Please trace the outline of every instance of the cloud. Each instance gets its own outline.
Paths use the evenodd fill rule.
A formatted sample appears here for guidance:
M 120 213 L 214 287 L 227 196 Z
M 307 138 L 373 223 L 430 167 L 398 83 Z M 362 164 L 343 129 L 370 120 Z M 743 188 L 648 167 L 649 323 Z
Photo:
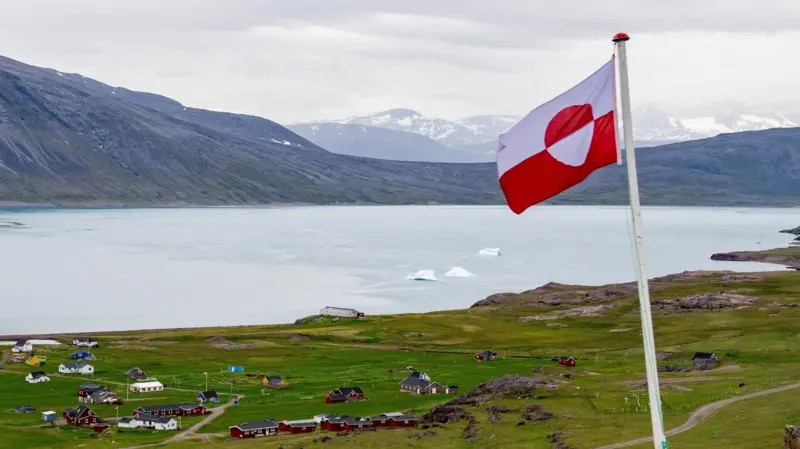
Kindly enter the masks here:
M 610 35 L 623 29 L 634 37 L 629 46 L 633 103 L 654 103 L 675 109 L 692 108 L 733 99 L 752 104 L 800 101 L 794 85 L 800 77 L 800 61 L 792 57 L 800 40 L 800 3 L 795 0 L 753 2 L 737 0 L 624 0 L 552 2 L 524 0 L 269 0 L 113 0 L 6 0 L 0 20 L 0 35 L 7 56 L 33 64 L 80 73 L 107 83 L 166 95 L 192 106 L 260 115 L 283 122 L 356 115 L 394 107 L 412 107 L 431 115 L 455 118 L 478 113 L 522 113 L 582 79 L 611 55 Z

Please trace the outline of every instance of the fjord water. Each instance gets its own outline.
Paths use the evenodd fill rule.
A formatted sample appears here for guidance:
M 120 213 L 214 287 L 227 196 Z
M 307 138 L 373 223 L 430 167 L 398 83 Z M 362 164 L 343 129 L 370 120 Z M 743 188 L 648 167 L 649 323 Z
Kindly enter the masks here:
M 572 206 L 539 206 L 518 217 L 503 207 L 415 206 L 341 207 L 100 209 L 0 209 L 0 223 L 19 222 L 25 226 L 0 226 L 0 262 L 1 334 L 281 323 L 314 313 L 326 305 L 354 307 L 368 314 L 430 311 L 466 307 L 492 293 L 530 289 L 551 281 L 579 284 L 598 284 L 633 280 L 627 208 L 618 207 Z M 770 248 L 787 245 L 791 237 L 776 231 L 800 224 L 800 209 L 758 209 L 644 208 L 646 265 L 650 276 L 697 269 L 756 271 L 781 269 L 775 265 L 710 261 L 713 252 Z M 438 282 L 407 281 L 405 276 L 426 269 L 436 270 Z M 444 272 L 457 265 L 476 275 L 468 278 L 444 277 Z M 501 247 L 502 257 L 477 255 L 483 247 Z

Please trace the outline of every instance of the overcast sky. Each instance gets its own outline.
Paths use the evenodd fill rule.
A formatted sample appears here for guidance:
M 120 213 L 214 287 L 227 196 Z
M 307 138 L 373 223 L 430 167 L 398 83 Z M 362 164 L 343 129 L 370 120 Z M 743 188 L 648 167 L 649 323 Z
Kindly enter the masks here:
M 611 36 L 617 31 L 628 31 L 633 103 L 637 105 L 655 104 L 678 114 L 696 112 L 691 107 L 732 102 L 750 104 L 800 101 L 800 0 L 546 0 L 4 0 L 0 20 L 0 53 L 23 62 L 81 74 L 114 85 L 163 94 L 190 106 L 254 114 L 285 123 L 365 114 L 395 107 L 412 107 L 427 115 L 454 119 L 480 113 L 522 113 L 568 88 L 603 64 L 612 53 Z

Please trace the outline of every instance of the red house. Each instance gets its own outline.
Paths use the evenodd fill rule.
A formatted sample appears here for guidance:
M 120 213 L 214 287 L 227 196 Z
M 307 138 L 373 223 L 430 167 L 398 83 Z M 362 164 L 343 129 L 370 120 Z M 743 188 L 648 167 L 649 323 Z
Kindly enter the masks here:
M 495 360 L 497 356 L 497 353 L 492 351 L 487 350 L 483 352 L 476 354 L 475 358 L 479 361 L 488 361 Z
M 229 428 L 231 437 L 240 439 L 245 438 L 253 438 L 257 437 L 277 435 L 279 429 L 279 425 L 276 421 L 265 419 L 265 420 L 254 422 L 247 422 L 237 426 L 232 426 Z
M 185 403 L 181 404 L 171 404 L 139 407 L 134 410 L 134 417 L 138 417 L 143 414 L 147 414 L 155 416 L 165 417 L 178 416 L 196 416 L 211 413 L 206 407 L 201 404 Z
M 348 417 L 334 417 L 326 418 L 322 421 L 321 426 L 324 430 L 333 431 L 343 431 L 348 432 L 356 430 L 370 430 L 375 429 L 371 418 L 360 418 Z
M 390 417 L 389 427 L 414 427 L 418 425 L 419 418 L 415 416 L 403 415 L 399 415 Z
M 99 419 L 92 411 L 92 410 L 85 406 L 81 406 L 76 409 L 70 408 L 65 409 L 62 413 L 63 418 L 66 420 L 67 424 L 77 426 L 92 425 L 97 423 Z
M 295 421 L 282 421 L 279 425 L 279 430 L 283 432 L 296 433 L 306 433 L 315 432 L 317 424 L 315 421 L 301 420 Z
M 366 399 L 363 390 L 359 387 L 341 387 L 343 388 L 338 388 L 330 392 L 325 399 L 326 403 L 335 403 L 360 400 Z
M 568 367 L 574 367 L 576 364 L 576 359 L 573 357 L 566 356 L 562 356 L 554 359 L 557 361 L 558 365 Z
M 374 427 L 389 427 L 391 418 L 388 416 L 384 414 L 380 415 L 379 415 L 371 417 L 371 421 L 372 421 Z

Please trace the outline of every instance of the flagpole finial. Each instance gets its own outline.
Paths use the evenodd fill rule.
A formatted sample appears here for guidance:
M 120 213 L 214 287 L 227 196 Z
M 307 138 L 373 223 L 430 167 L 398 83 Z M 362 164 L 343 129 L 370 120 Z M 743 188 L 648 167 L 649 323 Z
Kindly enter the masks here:
M 623 32 L 619 32 L 614 35 L 612 39 L 613 42 L 628 41 L 630 38 L 628 34 Z

